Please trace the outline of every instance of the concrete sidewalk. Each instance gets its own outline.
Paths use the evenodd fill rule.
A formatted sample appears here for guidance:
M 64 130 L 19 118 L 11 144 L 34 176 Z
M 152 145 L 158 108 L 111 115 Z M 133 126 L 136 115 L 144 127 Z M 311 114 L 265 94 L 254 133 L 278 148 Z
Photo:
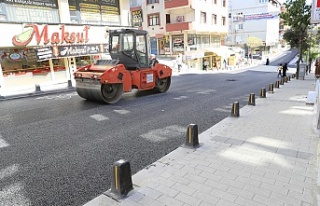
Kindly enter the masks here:
M 314 112 L 314 106 L 306 104 L 306 98 L 309 91 L 314 91 L 315 87 L 314 74 L 306 76 L 305 80 L 292 80 L 276 89 L 273 94 L 267 93 L 267 98 L 256 98 L 256 106 L 247 105 L 240 109 L 240 117 L 228 117 L 199 135 L 200 147 L 195 149 L 182 146 L 140 171 L 132 176 L 132 180 L 134 188 L 126 198 L 116 200 L 102 194 L 86 204 L 84 206 L 116 206 L 120 205 L 135 206 L 203 206 L 217 205 L 228 206 L 234 205 L 253 206 L 266 205 L 270 206 L 281 205 L 317 205 L 318 187 L 317 183 L 318 165 L 318 152 L 319 136 L 313 124 Z

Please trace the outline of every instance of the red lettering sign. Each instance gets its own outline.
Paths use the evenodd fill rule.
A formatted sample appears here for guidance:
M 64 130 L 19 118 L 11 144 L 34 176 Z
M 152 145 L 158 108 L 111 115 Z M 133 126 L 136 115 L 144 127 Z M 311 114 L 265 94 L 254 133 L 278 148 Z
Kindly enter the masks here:
M 39 26 L 35 24 L 25 25 L 26 30 L 19 34 L 14 36 L 12 39 L 12 44 L 16 46 L 26 46 L 35 38 L 38 46 L 42 41 L 44 45 L 46 45 L 50 43 L 55 45 L 59 44 L 63 44 L 86 43 L 89 41 L 89 32 L 90 26 L 84 26 L 84 27 L 83 31 L 79 32 L 66 32 L 65 29 L 65 25 L 61 25 L 59 29 L 61 31 L 55 31 L 49 34 L 48 29 L 49 25 L 47 25 L 43 26 L 42 30 L 39 30 Z

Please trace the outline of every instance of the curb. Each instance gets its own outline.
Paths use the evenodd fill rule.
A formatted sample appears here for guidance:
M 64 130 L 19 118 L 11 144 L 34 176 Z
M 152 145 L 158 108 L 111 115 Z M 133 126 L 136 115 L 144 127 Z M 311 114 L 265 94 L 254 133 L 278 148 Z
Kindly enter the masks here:
M 16 99 L 29 97 L 33 97 L 47 95 L 51 94 L 62 93 L 66 92 L 75 91 L 75 87 L 71 87 L 73 88 L 68 88 L 55 90 L 41 91 L 36 91 L 33 93 L 22 94 L 14 95 L 4 96 L 0 96 L 0 101 L 3 101 Z

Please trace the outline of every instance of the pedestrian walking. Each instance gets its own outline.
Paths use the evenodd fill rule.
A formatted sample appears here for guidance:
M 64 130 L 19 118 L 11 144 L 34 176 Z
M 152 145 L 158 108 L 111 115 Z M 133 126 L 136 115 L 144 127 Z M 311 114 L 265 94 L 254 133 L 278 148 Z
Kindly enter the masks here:
M 282 75 L 282 68 L 283 70 L 282 64 L 280 64 L 277 70 L 278 72 L 277 78 L 281 77 Z
M 286 62 L 283 66 L 282 71 L 282 76 L 285 77 L 286 77 L 286 73 L 288 69 L 287 63 Z
M 266 65 L 269 65 L 270 61 L 269 62 L 269 58 L 267 58 L 266 63 Z
M 177 57 L 176 62 L 176 63 L 178 67 L 178 72 L 180 72 L 182 67 L 182 57 L 180 53 Z

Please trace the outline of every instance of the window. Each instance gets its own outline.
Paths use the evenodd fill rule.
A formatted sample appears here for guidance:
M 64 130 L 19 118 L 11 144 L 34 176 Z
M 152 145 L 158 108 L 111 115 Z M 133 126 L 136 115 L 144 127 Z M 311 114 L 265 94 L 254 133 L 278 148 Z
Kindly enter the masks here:
M 133 50 L 133 38 L 134 40 L 133 34 L 124 34 L 123 45 L 123 50 L 125 51 L 129 51 Z
M 226 18 L 224 17 L 222 17 L 222 25 L 225 26 L 226 24 Z
M 267 3 L 269 1 L 267 0 L 259 0 L 259 3 Z
M 213 4 L 217 4 L 217 0 L 213 0 Z
M 238 28 L 239 30 L 243 29 L 243 24 L 238 24 Z
M 119 35 L 116 35 L 112 36 L 112 49 L 111 53 L 119 53 L 120 51 L 119 44 L 120 46 L 120 39 Z
M 226 0 L 222 0 L 222 6 L 225 7 L 226 7 Z
M 159 3 L 159 0 L 147 0 L 147 4 L 152 4 Z
M 231 18 L 232 16 L 232 14 L 230 12 L 228 15 L 228 18 Z
M 146 64 L 147 58 L 146 59 L 147 55 L 147 46 L 146 39 L 144 35 L 138 35 L 137 34 L 136 39 L 137 54 L 140 64 Z
M 217 15 L 213 14 L 212 15 L 212 24 L 217 24 Z
M 160 25 L 159 16 L 159 14 L 150 14 L 152 15 L 148 15 L 148 22 L 149 26 L 151 26 Z
M 201 12 L 200 15 L 200 23 L 206 23 L 206 13 L 205 12 Z

